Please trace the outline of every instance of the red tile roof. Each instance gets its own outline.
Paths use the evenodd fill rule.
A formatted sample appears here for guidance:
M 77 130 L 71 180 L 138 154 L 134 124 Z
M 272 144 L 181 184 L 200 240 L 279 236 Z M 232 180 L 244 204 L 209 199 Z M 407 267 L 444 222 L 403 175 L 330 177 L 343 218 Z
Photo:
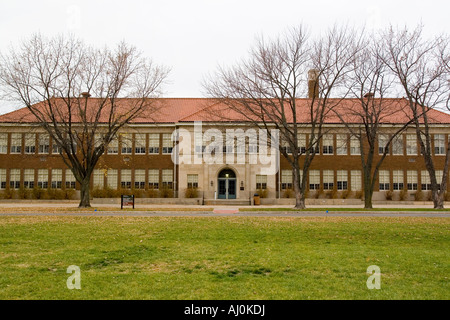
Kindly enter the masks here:
M 249 121 L 251 117 L 245 116 L 230 108 L 225 104 L 209 98 L 163 98 L 156 100 L 150 100 L 152 103 L 148 110 L 138 117 L 134 119 L 133 123 L 170 123 L 199 121 L 208 122 L 236 122 Z M 361 107 L 360 102 L 356 99 L 330 99 L 331 105 L 335 104 L 333 111 L 329 111 L 325 119 L 326 124 L 341 123 L 340 119 L 335 113 L 339 113 L 347 123 L 361 123 L 361 119 L 357 115 Z M 407 104 L 407 99 L 383 99 L 383 111 L 381 115 L 381 122 L 390 124 L 401 123 L 405 123 L 409 117 L 411 112 Z M 34 117 L 26 107 L 0 116 L 0 123 L 35 123 L 36 121 Z M 296 99 L 297 123 L 309 123 L 308 110 L 312 99 Z M 437 124 L 450 124 L 450 114 L 431 109 L 428 113 L 429 122 Z M 126 109 L 130 106 L 129 105 L 139 100 L 133 99 L 118 99 L 118 106 L 123 106 L 118 108 L 117 114 Z M 95 110 L 95 104 L 101 100 L 94 98 L 89 98 L 88 103 L 92 104 L 92 110 Z M 99 120 L 106 123 L 109 115 L 109 108 L 104 113 L 104 117 Z M 292 114 L 286 109 L 287 122 L 293 122 Z M 44 108 L 45 104 L 41 103 L 36 105 L 38 106 Z

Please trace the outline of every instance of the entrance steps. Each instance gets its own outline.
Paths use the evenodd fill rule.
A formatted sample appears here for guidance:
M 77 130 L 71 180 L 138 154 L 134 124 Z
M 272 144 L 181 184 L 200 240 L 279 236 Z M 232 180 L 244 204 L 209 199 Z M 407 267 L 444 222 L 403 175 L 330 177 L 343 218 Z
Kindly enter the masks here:
M 247 205 L 251 205 L 251 201 L 250 199 L 244 200 L 246 199 L 204 199 L 204 205 L 228 205 L 232 206 Z

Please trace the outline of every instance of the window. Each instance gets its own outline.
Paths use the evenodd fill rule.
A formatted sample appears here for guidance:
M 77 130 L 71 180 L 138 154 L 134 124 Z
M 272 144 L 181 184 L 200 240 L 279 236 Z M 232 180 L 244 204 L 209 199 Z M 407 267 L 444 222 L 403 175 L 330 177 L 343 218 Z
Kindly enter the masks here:
M 345 170 L 338 170 L 337 173 L 337 190 L 347 190 L 348 188 L 348 172 Z
M 96 133 L 94 136 L 94 148 L 100 147 L 103 142 L 103 135 L 99 133 Z
M 52 188 L 58 188 L 58 189 L 62 188 L 62 169 L 52 169 L 51 187 Z
M 288 154 L 292 153 L 291 152 L 291 149 L 289 145 L 289 143 L 286 139 L 285 137 L 281 137 L 281 149 Z
M 39 134 L 38 139 L 39 137 L 39 141 L 38 152 L 42 154 L 48 154 L 50 149 L 50 139 L 48 134 Z
M 8 137 L 7 133 L 0 133 L 0 152 L 1 154 L 5 154 L 7 153 L 8 141 Z
M 162 172 L 162 186 L 166 188 L 172 189 L 173 187 L 173 170 L 171 169 L 163 169 Z
M 52 153 L 55 154 L 61 154 L 62 152 L 62 148 L 59 146 L 58 145 L 55 141 L 56 140 L 52 140 Z
M 353 155 L 359 155 L 361 154 L 361 150 L 360 141 L 358 137 L 351 136 L 353 137 L 350 138 L 350 154 Z
M 297 137 L 297 141 L 300 155 L 306 153 L 306 134 L 298 134 Z
M 11 136 L 11 142 L 10 153 L 16 153 L 14 154 L 21 153 L 22 141 L 22 134 L 18 133 L 12 133 Z
M 320 188 L 320 171 L 318 170 L 310 170 L 309 173 L 309 189 L 312 190 L 319 190 Z
M 115 189 L 117 189 L 118 185 L 118 170 L 116 169 L 108 169 L 107 172 L 107 184 L 108 188 Z
M 389 136 L 385 134 L 379 134 L 378 139 L 378 151 L 379 155 L 383 155 L 385 151 L 389 154 L 389 146 L 386 146 L 389 140 Z
M 443 176 L 443 170 L 436 170 L 435 173 L 435 175 L 437 183 L 438 189 L 440 190 L 442 180 Z
M 323 154 L 332 154 L 334 153 L 333 148 L 334 143 L 333 142 L 333 135 L 329 134 L 327 134 L 323 136 L 322 140 Z
M 194 147 L 198 157 L 201 158 L 203 153 L 206 151 L 206 146 L 203 140 L 203 135 L 200 133 L 194 132 L 194 142 L 195 146 Z
M 421 190 L 431 190 L 431 182 L 429 174 L 427 170 L 422 170 L 421 173 Z
M 351 190 L 354 191 L 361 191 L 362 189 L 362 187 L 361 170 L 351 170 L 350 175 L 351 173 Z
M 162 141 L 163 145 L 162 146 L 162 153 L 165 154 L 171 154 L 173 149 L 173 147 L 172 134 L 163 134 Z
M 258 190 L 263 189 L 261 190 L 267 189 L 267 175 L 256 175 L 256 189 Z
M 24 188 L 30 188 L 30 189 L 34 188 L 35 174 L 35 170 L 33 169 L 25 169 L 24 172 Z
M 334 172 L 331 170 L 324 170 L 323 173 L 323 189 L 326 190 L 332 190 L 334 186 Z
M 336 151 L 337 155 L 347 155 L 347 135 L 345 134 L 338 134 L 336 137 Z
M 131 169 L 122 169 L 121 172 L 121 188 L 124 188 L 131 189 Z
M 134 172 L 134 188 L 137 189 L 145 189 L 145 183 L 146 185 L 145 178 L 145 170 L 143 169 L 135 169 Z
M 71 169 L 66 169 L 65 172 L 65 185 L 67 189 L 75 189 L 76 185 L 76 180 L 74 175 Z
M 160 140 L 159 134 L 149 134 L 149 154 L 159 154 L 159 150 Z
M 20 169 L 10 169 L 10 188 L 15 189 L 21 188 L 20 187 L 21 172 Z
M 146 134 L 135 134 L 135 154 L 146 154 Z
M 0 189 L 5 189 L 6 187 L 6 169 L 0 169 Z
M 293 174 L 292 170 L 282 170 L 281 173 L 281 188 L 282 190 L 291 189 L 293 188 Z
M 36 150 L 36 135 L 34 134 L 28 133 L 26 134 L 25 135 L 25 145 L 24 149 L 26 154 L 34 154 Z
M 408 170 L 407 173 L 407 189 L 411 191 L 418 190 L 418 175 L 417 171 L 413 170 Z
M 159 187 L 159 170 L 157 169 L 149 169 L 148 172 L 149 188 L 152 189 L 158 189 Z
M 387 170 L 380 170 L 379 173 L 379 190 L 390 190 L 390 180 L 389 171 Z
M 187 187 L 190 188 L 198 188 L 198 175 L 196 174 L 188 174 L 187 177 Z
M 406 137 L 406 151 L 407 155 L 417 155 L 417 138 L 415 134 L 407 134 Z
M 109 144 L 108 143 L 107 152 L 109 154 L 118 154 L 119 144 L 118 140 L 117 138 L 113 138 L 115 139 L 111 140 Z
M 393 190 L 403 190 L 404 188 L 404 181 L 403 170 L 393 170 Z
M 434 137 L 434 147 L 435 155 L 444 155 L 445 153 L 445 136 L 442 134 L 435 134 Z
M 131 154 L 132 152 L 132 135 L 130 134 L 125 133 L 121 135 L 121 154 Z
M 43 188 L 48 188 L 48 169 L 39 169 L 38 172 L 38 187 Z
M 394 137 L 392 143 L 392 154 L 395 155 L 404 155 L 403 144 L 403 135 L 398 135 Z
M 93 174 L 93 186 L 94 188 L 103 189 L 104 187 L 104 170 L 100 169 L 94 169 Z

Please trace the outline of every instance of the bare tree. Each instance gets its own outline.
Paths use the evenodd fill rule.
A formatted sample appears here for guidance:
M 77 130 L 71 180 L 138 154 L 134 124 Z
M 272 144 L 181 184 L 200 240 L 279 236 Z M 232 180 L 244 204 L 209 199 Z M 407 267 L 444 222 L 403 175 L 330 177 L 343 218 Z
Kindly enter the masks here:
M 28 41 L 23 42 L 18 49 L 13 48 L 6 54 L 0 55 L 0 81 L 2 92 L 10 99 L 21 101 L 26 107 L 35 122 L 47 132 L 58 147 L 63 161 L 72 171 L 81 188 L 81 198 L 79 207 L 90 207 L 89 187 L 91 175 L 96 164 L 110 142 L 116 137 L 119 130 L 139 116 L 152 117 L 152 113 L 156 111 L 153 104 L 169 71 L 167 68 L 154 65 L 150 60 L 143 58 L 135 48 L 121 42 L 114 51 L 107 48 L 101 50 L 91 47 L 72 37 L 66 38 L 62 36 L 48 40 L 40 35 L 35 35 Z
M 304 26 L 291 30 L 273 41 L 259 40 L 251 51 L 249 58 L 230 68 L 221 68 L 204 83 L 204 88 L 209 96 L 222 102 L 247 122 L 256 127 L 267 131 L 270 137 L 270 128 L 277 128 L 282 143 L 278 145 L 280 152 L 290 165 L 293 173 L 293 187 L 296 199 L 296 208 L 305 208 L 305 196 L 308 171 L 315 156 L 323 133 L 325 120 L 331 109 L 345 97 L 346 92 L 342 92 L 345 76 L 350 71 L 354 57 L 353 49 L 360 47 L 354 43 L 359 42 L 360 36 L 346 27 L 335 27 L 327 32 L 326 35 L 313 41 L 309 41 Z M 298 137 L 301 132 L 307 132 L 309 136 L 308 142 L 304 146 L 300 146 Z M 311 99 L 299 99 L 305 95 L 306 87 Z M 337 90 L 339 94 L 340 99 L 333 99 L 333 94 Z M 309 79 L 305 78 L 308 73 Z
M 392 93 L 394 77 L 381 58 L 383 49 L 372 35 L 367 41 L 355 58 L 353 70 L 347 78 L 348 87 L 351 92 L 350 97 L 354 98 L 340 108 L 332 110 L 351 133 L 351 138 L 358 142 L 361 158 L 361 165 L 363 173 L 364 207 L 372 209 L 372 197 L 379 170 L 388 153 L 393 142 L 401 132 L 405 130 L 411 122 L 403 111 L 404 105 L 397 99 L 388 98 Z M 387 139 L 379 139 L 380 130 L 384 127 L 389 130 Z M 404 123 L 395 123 L 390 120 L 394 117 L 398 119 L 405 119 Z
M 382 43 L 387 51 L 387 57 L 383 60 L 396 77 L 397 81 L 406 96 L 407 101 L 412 114 L 412 118 L 421 150 L 430 179 L 432 196 L 434 208 L 443 208 L 445 192 L 447 188 L 448 174 L 448 166 L 450 158 L 450 150 L 447 146 L 445 163 L 441 182 L 436 180 L 436 166 L 434 156 L 435 150 L 430 129 L 437 119 L 433 119 L 429 114 L 431 110 L 444 106 L 448 106 L 450 92 L 448 82 L 449 73 L 448 64 L 448 37 L 440 36 L 427 40 L 423 38 L 423 27 L 419 25 L 416 29 L 411 32 L 406 29 L 400 29 L 394 30 L 392 27 L 382 35 Z M 439 59 L 440 55 L 444 59 Z

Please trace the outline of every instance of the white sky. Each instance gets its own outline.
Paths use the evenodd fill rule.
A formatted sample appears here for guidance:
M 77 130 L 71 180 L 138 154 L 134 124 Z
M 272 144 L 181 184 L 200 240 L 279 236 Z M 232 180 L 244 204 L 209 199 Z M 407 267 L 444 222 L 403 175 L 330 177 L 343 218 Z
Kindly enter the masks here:
M 122 40 L 134 45 L 146 55 L 158 63 L 171 67 L 170 84 L 165 87 L 166 97 L 202 97 L 200 82 L 207 72 L 214 71 L 218 64 L 230 65 L 245 56 L 258 34 L 270 36 L 276 35 L 293 26 L 303 23 L 314 33 L 323 31 L 335 23 L 346 23 L 357 26 L 365 26 L 370 29 L 392 25 L 414 27 L 421 22 L 425 25 L 425 32 L 430 35 L 450 31 L 450 0 L 379 0 L 375 1 L 341 0 L 191 0 L 35 0 L 0 0 L 0 51 L 4 52 L 10 45 L 14 45 L 36 32 L 49 36 L 71 32 L 88 43 L 101 46 L 108 45 L 113 46 Z M 0 101 L 0 114 L 17 109 L 20 105 Z

